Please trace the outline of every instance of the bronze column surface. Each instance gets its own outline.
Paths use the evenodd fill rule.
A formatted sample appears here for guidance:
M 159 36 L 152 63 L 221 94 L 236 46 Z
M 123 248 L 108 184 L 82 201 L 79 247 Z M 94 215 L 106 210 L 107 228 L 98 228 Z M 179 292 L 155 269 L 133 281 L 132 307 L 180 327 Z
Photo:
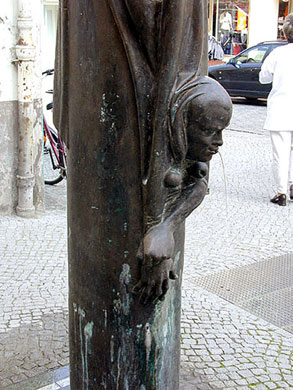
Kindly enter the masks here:
M 60 0 L 54 95 L 54 121 L 68 147 L 68 221 L 71 390 L 179 390 L 181 288 L 184 247 L 184 219 L 202 202 L 207 189 L 208 163 L 222 143 L 222 130 L 229 122 L 231 115 L 231 100 L 220 85 L 206 77 L 206 43 L 207 1 L 195 0 Z

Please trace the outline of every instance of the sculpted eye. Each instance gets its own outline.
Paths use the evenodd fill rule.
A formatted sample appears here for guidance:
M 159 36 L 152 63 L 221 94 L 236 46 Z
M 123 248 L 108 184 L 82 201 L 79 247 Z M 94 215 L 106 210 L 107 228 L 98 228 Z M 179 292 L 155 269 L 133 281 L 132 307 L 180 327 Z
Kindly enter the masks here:
M 209 136 L 212 136 L 216 134 L 217 132 L 217 130 L 213 129 L 201 129 L 203 133 Z

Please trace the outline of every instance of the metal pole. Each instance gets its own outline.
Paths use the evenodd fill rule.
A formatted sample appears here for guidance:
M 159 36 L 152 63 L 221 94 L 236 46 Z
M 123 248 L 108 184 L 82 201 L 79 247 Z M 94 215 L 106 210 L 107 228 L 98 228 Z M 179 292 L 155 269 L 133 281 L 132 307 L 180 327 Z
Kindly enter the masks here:
M 172 157 L 167 135 L 170 109 L 177 87 L 185 91 L 184 82 L 192 76 L 206 74 L 207 53 L 207 0 L 185 0 L 165 2 L 150 8 L 150 1 L 127 2 L 128 8 L 121 7 L 122 2 L 114 0 L 90 2 L 75 0 L 62 0 L 60 6 L 54 93 L 54 121 L 68 147 L 68 179 L 67 183 L 68 203 L 69 305 L 70 372 L 71 390 L 179 390 L 181 288 L 184 246 L 184 223 L 178 221 L 171 244 L 178 280 L 170 283 L 170 287 L 163 301 L 157 300 L 143 306 L 133 289 L 145 274 L 160 277 L 163 265 L 159 262 L 149 263 L 150 267 L 145 273 L 142 257 L 146 258 L 146 232 L 153 231 L 169 212 L 166 208 L 175 191 L 165 184 Z M 147 290 L 144 286 L 139 295 L 144 304 Z M 165 247 L 164 239 L 158 238 L 159 247 Z M 144 41 L 148 48 L 146 52 L 140 48 Z M 159 26 L 164 26 L 164 33 L 160 37 Z M 162 57 L 157 58 L 157 49 L 162 51 Z M 185 27 L 185 20 L 190 20 L 191 24 Z M 154 20 L 159 25 L 152 28 Z M 173 197 L 170 212 L 173 213 Z M 163 257 L 168 263 L 172 259 Z M 156 294 L 161 293 L 156 286 Z M 147 143 L 152 143 L 148 150 Z
M 18 68 L 18 118 L 19 124 L 18 147 L 18 170 L 17 175 L 18 197 L 18 204 L 15 210 L 19 216 L 26 217 L 31 217 L 35 215 L 35 208 L 33 202 L 33 189 L 34 185 L 33 162 L 33 74 L 36 48 L 33 46 L 32 37 L 32 32 L 33 24 L 31 4 L 30 0 L 18 0 L 19 10 L 17 23 L 18 25 L 18 41 L 16 47 L 16 53 Z

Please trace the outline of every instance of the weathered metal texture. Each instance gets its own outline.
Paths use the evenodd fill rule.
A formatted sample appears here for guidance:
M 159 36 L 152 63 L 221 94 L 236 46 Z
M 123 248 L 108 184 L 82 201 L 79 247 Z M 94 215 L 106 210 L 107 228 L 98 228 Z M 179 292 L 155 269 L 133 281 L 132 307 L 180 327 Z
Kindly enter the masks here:
M 105 389 L 110 390 L 178 390 L 179 383 L 180 292 L 181 288 L 184 245 L 184 220 L 202 201 L 207 189 L 207 163 L 222 143 L 221 132 L 231 117 L 231 101 L 218 84 L 201 76 L 206 72 L 206 33 L 207 10 L 205 1 L 152 1 L 106 0 L 94 1 L 62 0 L 60 4 L 60 12 L 54 94 L 54 123 L 61 132 L 68 147 L 68 214 L 69 240 L 70 338 L 71 390 Z M 209 127 L 214 120 L 218 122 L 212 132 Z
M 32 43 L 32 33 L 33 23 L 31 15 L 31 5 L 29 1 L 19 0 L 19 6 L 18 27 L 19 31 L 18 38 L 18 42 L 16 46 L 16 53 L 18 68 L 18 111 L 19 125 L 18 148 L 18 172 L 17 176 L 18 196 L 18 203 L 16 209 L 17 214 L 24 217 L 32 217 L 35 213 L 35 209 L 33 201 L 34 176 L 33 171 L 33 104 L 33 80 L 34 70 L 35 48 Z

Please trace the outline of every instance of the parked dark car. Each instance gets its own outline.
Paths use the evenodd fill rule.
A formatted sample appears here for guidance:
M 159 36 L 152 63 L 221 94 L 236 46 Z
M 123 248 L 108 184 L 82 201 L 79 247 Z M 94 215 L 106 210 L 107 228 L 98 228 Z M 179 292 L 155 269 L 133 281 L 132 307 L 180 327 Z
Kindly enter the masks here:
M 243 51 L 231 59 L 225 64 L 208 66 L 208 74 L 210 77 L 215 79 L 226 89 L 230 96 L 235 97 L 244 97 L 250 100 L 261 98 L 267 98 L 272 86 L 271 84 L 259 84 L 259 73 L 264 60 L 273 49 L 281 45 L 287 44 L 287 41 L 269 41 L 267 42 L 262 42 Z

